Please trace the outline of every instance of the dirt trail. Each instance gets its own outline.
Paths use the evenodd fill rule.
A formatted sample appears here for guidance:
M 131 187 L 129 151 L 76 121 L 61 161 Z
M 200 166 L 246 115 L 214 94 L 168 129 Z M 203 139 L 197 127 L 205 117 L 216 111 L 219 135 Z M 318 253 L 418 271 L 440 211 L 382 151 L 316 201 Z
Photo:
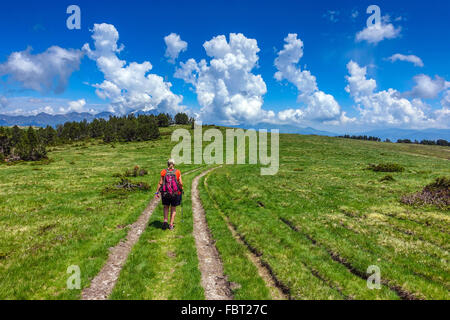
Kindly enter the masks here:
M 199 267 L 202 275 L 201 280 L 205 293 L 206 300 L 229 300 L 233 299 L 232 293 L 230 288 L 230 284 L 224 275 L 222 262 L 207 224 L 205 212 L 202 206 L 198 188 L 199 180 L 214 169 L 212 168 L 202 173 L 193 180 L 191 192 L 193 215 L 193 228 L 199 262 Z
M 101 270 L 91 282 L 90 287 L 84 289 L 82 293 L 82 300 L 106 300 L 111 293 L 119 277 L 121 269 L 122 269 L 132 248 L 137 242 L 145 229 L 150 218 L 153 212 L 156 208 L 160 200 L 158 199 L 154 198 L 140 216 L 137 221 L 130 226 L 127 237 L 114 247 L 110 249 L 110 253 L 107 261 Z M 184 175 L 196 172 L 202 168 L 197 168 L 184 173 Z
M 160 200 L 153 198 L 153 199 L 139 217 L 137 221 L 131 225 L 126 238 L 110 250 L 108 259 L 100 272 L 92 279 L 91 284 L 88 288 L 84 289 L 81 295 L 81 300 L 106 300 L 113 290 L 122 269 L 132 248 L 138 241 L 147 226 L 147 224 L 150 219 Z M 186 172 L 182 175 L 186 175 L 202 169 L 203 168 L 197 168 Z
M 135 223 L 130 226 L 126 239 L 122 241 L 114 247 L 110 249 L 109 257 L 106 263 L 102 269 L 92 281 L 90 286 L 82 291 L 82 300 L 106 300 L 111 293 L 118 279 L 121 270 L 132 248 L 137 242 L 145 229 L 150 218 L 153 212 L 161 200 L 154 198 L 147 207 Z

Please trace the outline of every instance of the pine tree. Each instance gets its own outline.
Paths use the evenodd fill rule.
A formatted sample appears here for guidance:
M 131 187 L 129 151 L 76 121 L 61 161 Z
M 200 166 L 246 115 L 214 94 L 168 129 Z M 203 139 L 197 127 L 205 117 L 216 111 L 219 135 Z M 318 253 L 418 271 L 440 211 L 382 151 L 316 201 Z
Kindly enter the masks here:
M 113 127 L 112 121 L 111 120 L 106 124 L 103 137 L 103 141 L 106 143 L 109 143 L 117 141 L 117 136 L 115 131 Z
M 12 134 L 11 141 L 13 145 L 17 145 L 20 141 L 23 135 L 23 131 L 16 125 L 12 128 Z
M 8 133 L 6 129 L 2 127 L 0 127 L 0 162 L 3 162 L 10 154 L 11 148 L 11 144 L 10 140 L 8 136 Z
M 189 123 L 189 118 L 187 114 L 183 113 L 179 113 L 175 115 L 175 120 L 176 124 L 179 124 L 184 125 Z
M 157 116 L 157 123 L 159 127 L 168 127 L 169 125 L 169 119 L 167 114 L 164 114 L 162 113 Z

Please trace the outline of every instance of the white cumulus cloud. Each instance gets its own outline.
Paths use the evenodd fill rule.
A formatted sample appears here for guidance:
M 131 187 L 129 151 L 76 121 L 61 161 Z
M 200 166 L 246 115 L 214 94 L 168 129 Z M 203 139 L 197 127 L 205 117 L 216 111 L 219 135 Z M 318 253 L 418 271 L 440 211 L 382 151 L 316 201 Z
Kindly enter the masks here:
M 367 67 L 360 67 L 355 61 L 350 61 L 347 65 L 349 75 L 346 77 L 348 84 L 345 89 L 353 98 L 357 104 L 359 109 L 360 115 L 357 122 L 365 124 L 416 127 L 428 127 L 433 126 L 448 127 L 448 122 L 445 122 L 448 115 L 443 108 L 433 111 L 428 105 L 418 98 L 410 100 L 406 98 L 397 90 L 390 88 L 386 90 L 376 92 L 375 90 L 377 85 L 375 79 L 367 79 Z
M 193 85 L 199 103 L 202 108 L 199 115 L 200 119 L 204 121 L 218 121 L 224 124 L 254 123 L 263 121 L 273 116 L 273 112 L 262 110 L 263 96 L 267 91 L 266 85 L 261 76 L 251 73 L 257 65 L 259 48 L 255 39 L 250 39 L 241 34 L 230 33 L 228 42 L 225 35 L 219 35 L 210 40 L 205 42 L 203 46 L 207 55 L 210 59 L 209 63 L 204 59 L 197 63 L 194 59 L 190 59 L 185 63 L 180 63 L 180 67 L 175 71 L 175 76 Z
M 441 101 L 441 105 L 445 108 L 446 108 L 450 109 L 450 90 L 447 90 L 443 96 L 443 97 Z
M 399 61 L 397 60 L 409 62 L 414 64 L 415 66 L 422 67 L 424 66 L 424 64 L 421 58 L 417 56 L 413 55 L 405 55 L 397 53 L 388 58 L 386 58 L 392 62 Z
M 391 23 L 387 23 L 384 21 L 368 26 L 356 34 L 356 41 L 360 42 L 361 41 L 366 41 L 369 43 L 376 44 L 385 39 L 392 39 L 396 38 L 400 35 L 401 31 L 401 27 L 395 28 Z M 385 20 L 387 19 L 382 19 Z
M 450 87 L 450 83 L 443 78 L 436 75 L 434 80 L 429 75 L 421 74 L 414 77 L 413 79 L 416 83 L 411 92 L 407 92 L 407 96 L 411 96 L 417 98 L 429 99 L 433 99 L 437 97 L 441 92 Z
M 113 110 L 120 113 L 127 113 L 132 111 L 141 110 L 145 111 L 156 110 L 163 112 L 175 113 L 186 109 L 181 104 L 183 97 L 175 94 L 171 90 L 172 86 L 170 82 L 165 82 L 163 77 L 155 74 L 149 73 L 153 68 L 151 62 L 145 61 L 142 63 L 132 62 L 128 63 L 119 59 L 118 54 L 122 51 L 123 47 L 118 45 L 119 33 L 113 25 L 102 23 L 104 24 L 95 24 L 93 29 L 94 51 L 90 48 L 89 44 L 84 44 L 83 49 L 87 54 L 89 58 L 95 61 L 99 69 L 103 74 L 105 79 L 102 83 L 94 85 L 97 94 L 100 98 L 109 100 Z
M 181 39 L 179 35 L 174 33 L 172 33 L 165 37 L 164 36 L 164 40 L 166 45 L 166 49 L 165 56 L 170 59 L 168 61 L 171 63 L 175 63 L 176 60 L 181 52 L 186 51 L 187 47 L 188 47 L 188 43 L 182 40 Z
M 18 82 L 25 88 L 41 92 L 47 92 L 52 91 L 56 93 L 62 93 L 66 88 L 70 77 L 73 72 L 79 69 L 80 62 L 82 58 L 83 54 L 80 50 L 66 49 L 56 46 L 52 46 L 42 53 L 38 54 L 31 54 L 31 47 L 24 51 L 14 52 L 9 56 L 7 61 L 0 65 L 0 76 L 6 75 Z
M 299 92 L 298 101 L 306 105 L 306 109 L 288 110 L 280 112 L 279 116 L 282 121 L 287 121 L 290 116 L 294 122 L 300 122 L 301 120 L 326 121 L 333 121 L 341 117 L 341 109 L 339 105 L 332 95 L 324 93 L 318 89 L 316 78 L 307 70 L 302 70 L 298 64 L 303 55 L 303 42 L 297 38 L 297 34 L 290 34 L 284 39 L 285 43 L 283 49 L 279 51 L 275 60 L 275 65 L 278 71 L 275 74 L 275 79 L 279 81 L 286 80 L 295 85 Z
M 87 104 L 85 99 L 78 99 L 80 100 L 70 101 L 68 102 L 68 106 L 67 108 L 61 107 L 59 108 L 59 112 L 62 113 L 75 112 L 79 113 L 88 112 L 94 113 L 95 111 L 87 108 Z

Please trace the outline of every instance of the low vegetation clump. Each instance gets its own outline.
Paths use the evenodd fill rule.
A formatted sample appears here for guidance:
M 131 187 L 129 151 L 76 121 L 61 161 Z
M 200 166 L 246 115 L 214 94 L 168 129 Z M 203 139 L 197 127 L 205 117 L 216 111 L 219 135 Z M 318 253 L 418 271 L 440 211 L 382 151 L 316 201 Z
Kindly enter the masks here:
M 115 188 L 119 189 L 123 189 L 128 191 L 132 191 L 139 190 L 148 191 L 150 188 L 149 184 L 148 184 L 144 182 L 138 182 L 134 183 L 127 179 L 121 179 L 120 183 L 115 186 Z
M 368 168 L 368 170 L 371 170 L 375 172 L 402 172 L 406 169 L 400 165 L 395 163 L 381 163 L 376 165 L 374 164 L 370 164 Z
M 105 188 L 102 192 L 103 195 L 112 195 L 113 197 L 117 197 L 117 196 L 126 198 L 128 193 L 130 192 L 141 191 L 146 191 L 150 190 L 150 185 L 144 182 L 133 182 L 128 179 L 124 178 L 121 178 L 120 182 L 116 183 L 112 186 L 109 186 Z
M 115 177 L 137 177 L 144 176 L 148 174 L 148 171 L 142 168 L 140 168 L 137 164 L 132 170 L 128 169 L 122 174 L 121 175 L 120 173 L 112 175 Z
M 450 178 L 444 177 L 440 177 L 442 178 L 437 178 L 434 182 L 424 187 L 422 191 L 409 195 L 403 196 L 401 200 L 402 203 L 410 205 L 434 205 L 438 207 L 446 210 L 450 209 Z
M 380 179 L 380 182 L 384 182 L 384 181 L 388 182 L 391 181 L 395 181 L 395 180 L 392 175 L 387 175 Z

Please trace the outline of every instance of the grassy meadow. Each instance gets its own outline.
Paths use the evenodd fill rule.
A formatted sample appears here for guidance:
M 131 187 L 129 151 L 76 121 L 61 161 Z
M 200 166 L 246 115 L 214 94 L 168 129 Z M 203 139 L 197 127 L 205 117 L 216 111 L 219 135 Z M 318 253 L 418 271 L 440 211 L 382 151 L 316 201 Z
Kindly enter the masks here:
M 76 299 L 80 297 L 81 290 L 66 290 L 66 282 L 68 277 L 67 268 L 72 265 L 78 265 L 81 270 L 81 280 L 82 288 L 87 287 L 90 281 L 99 271 L 108 257 L 108 248 L 115 246 L 127 233 L 126 227 L 137 219 L 153 196 L 157 186 L 159 173 L 164 168 L 171 151 L 170 135 L 163 135 L 159 141 L 145 142 L 107 144 L 97 141 L 55 147 L 50 149 L 49 156 L 50 161 L 38 163 L 25 162 L 12 165 L 0 164 L 0 299 Z M 113 175 L 132 169 L 136 164 L 148 171 L 148 175 L 129 179 L 136 182 L 147 182 L 150 186 L 150 192 L 141 191 L 121 193 L 103 193 L 104 189 L 121 181 Z M 183 170 L 191 170 L 192 166 L 179 166 Z
M 274 176 L 260 176 L 256 166 L 226 166 L 214 171 L 203 190 L 203 202 L 213 202 L 251 247 L 260 253 L 263 260 L 270 265 L 278 280 L 290 289 L 292 299 L 398 299 L 403 298 L 430 299 L 449 299 L 450 275 L 448 260 L 450 225 L 449 212 L 433 206 L 413 207 L 404 205 L 399 202 L 402 195 L 418 191 L 438 177 L 450 175 L 449 149 L 412 146 L 332 138 L 290 135 L 282 135 L 280 142 L 280 172 Z M 370 163 L 395 162 L 405 168 L 405 172 L 391 173 L 393 181 L 383 181 L 387 173 L 366 170 Z M 366 285 L 367 268 L 372 265 L 380 267 L 382 286 L 380 290 L 369 290 Z
M 258 165 L 221 166 L 202 180 L 200 191 L 208 223 L 220 254 L 228 280 L 234 283 L 233 294 L 236 299 L 273 299 L 276 295 L 267 286 L 248 257 L 248 248 L 235 240 L 228 227 L 228 222 L 269 267 L 292 299 L 449 299 L 450 279 L 449 260 L 450 219 L 448 211 L 432 206 L 408 206 L 400 202 L 401 196 L 419 191 L 437 177 L 450 176 L 450 147 L 393 144 L 314 136 L 280 135 L 280 170 L 276 176 L 261 176 Z M 162 137 L 158 141 L 108 144 L 95 140 L 50 148 L 49 161 L 0 166 L 0 299 L 80 299 L 81 290 L 66 290 L 67 268 L 71 265 L 81 266 L 81 288 L 88 287 L 92 278 L 100 271 L 108 256 L 108 250 L 126 236 L 127 226 L 137 219 L 153 196 L 159 176 L 175 143 L 170 142 L 170 128 L 162 129 Z M 192 179 L 208 167 L 195 165 L 180 165 L 182 172 L 199 169 L 183 176 L 185 186 L 183 223 L 178 210 L 175 232 L 161 231 L 162 209 L 160 204 L 151 217 L 149 225 L 131 252 L 110 299 L 204 299 L 194 239 L 192 235 L 192 213 L 190 191 Z M 147 175 L 129 180 L 149 183 L 151 190 L 120 193 L 102 192 L 119 181 L 114 175 L 136 166 L 149 170 Z M 382 286 L 380 290 L 369 290 L 366 285 L 367 267 L 377 265 L 381 271 Z M 384 162 L 397 163 L 406 169 L 402 172 L 386 173 L 367 170 L 368 165 Z M 393 179 L 384 179 L 389 174 Z

